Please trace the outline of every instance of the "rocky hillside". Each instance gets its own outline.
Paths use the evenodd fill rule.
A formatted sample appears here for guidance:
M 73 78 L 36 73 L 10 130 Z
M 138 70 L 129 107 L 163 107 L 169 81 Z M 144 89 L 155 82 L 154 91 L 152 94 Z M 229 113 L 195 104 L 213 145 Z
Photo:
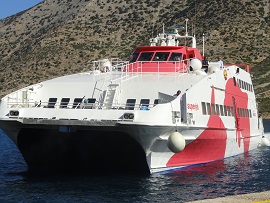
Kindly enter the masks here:
M 222 56 L 225 63 L 251 63 L 255 84 L 255 88 L 263 98 L 260 103 L 267 102 L 269 86 L 267 79 L 270 71 L 269 61 L 270 27 L 270 20 L 269 13 L 270 5 L 269 0 L 189 0 L 86 0 L 45 0 L 30 9 L 0 21 L 0 95 L 6 94 L 15 89 L 50 78 L 90 69 L 91 61 L 95 59 L 117 57 L 124 59 L 129 58 L 135 46 L 148 44 L 149 37 L 162 31 L 162 26 L 179 25 L 185 25 L 185 19 L 189 19 L 188 24 L 189 33 L 196 34 L 200 47 L 203 32 L 206 40 L 205 44 L 206 52 L 210 59 L 215 60 L 217 56 Z

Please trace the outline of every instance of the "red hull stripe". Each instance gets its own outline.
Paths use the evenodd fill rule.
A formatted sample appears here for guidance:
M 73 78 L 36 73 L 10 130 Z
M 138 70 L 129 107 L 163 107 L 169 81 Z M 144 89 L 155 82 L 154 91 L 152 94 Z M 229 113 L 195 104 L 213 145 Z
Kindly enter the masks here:
M 198 137 L 198 138 L 186 146 L 186 148 L 181 152 L 174 154 L 167 163 L 167 167 L 180 166 L 202 163 L 220 159 L 224 158 L 226 149 L 227 135 L 224 124 L 219 116 L 215 115 L 210 115 L 209 120 L 207 125 L 209 129 L 205 129 Z M 234 82 L 232 78 L 227 81 L 225 93 L 224 105 L 229 106 L 233 106 L 233 94 L 234 96 L 236 108 L 248 108 L 248 97 L 246 93 L 242 92 L 238 85 L 234 87 Z M 240 136 L 244 137 L 244 152 L 248 151 L 250 143 L 250 122 L 248 118 L 239 117 L 236 110 L 236 115 L 235 117 L 238 121 L 237 131 L 236 136 L 236 140 L 240 148 L 241 144 Z M 215 97 L 214 88 L 212 88 L 211 103 L 215 104 Z

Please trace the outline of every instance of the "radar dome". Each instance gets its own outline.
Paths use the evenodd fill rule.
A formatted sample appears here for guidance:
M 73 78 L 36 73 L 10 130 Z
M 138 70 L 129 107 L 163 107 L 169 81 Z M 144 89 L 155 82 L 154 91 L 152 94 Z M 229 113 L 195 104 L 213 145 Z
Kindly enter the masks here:
M 192 59 L 190 63 L 191 70 L 196 71 L 196 70 L 200 70 L 202 68 L 202 64 L 201 60 L 194 58 L 196 59 Z
M 111 69 L 112 64 L 111 63 L 109 59 L 104 59 L 101 61 L 101 65 L 100 70 L 103 72 L 109 72 Z

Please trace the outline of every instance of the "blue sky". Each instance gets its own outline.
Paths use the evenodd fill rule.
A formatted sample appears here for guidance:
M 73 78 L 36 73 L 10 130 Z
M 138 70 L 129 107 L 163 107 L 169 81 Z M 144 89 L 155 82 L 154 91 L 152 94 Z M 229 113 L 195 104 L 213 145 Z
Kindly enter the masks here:
M 10 16 L 19 12 L 30 8 L 39 3 L 43 1 L 44 0 L 0 0 L 0 19 L 2 19 L 6 17 Z

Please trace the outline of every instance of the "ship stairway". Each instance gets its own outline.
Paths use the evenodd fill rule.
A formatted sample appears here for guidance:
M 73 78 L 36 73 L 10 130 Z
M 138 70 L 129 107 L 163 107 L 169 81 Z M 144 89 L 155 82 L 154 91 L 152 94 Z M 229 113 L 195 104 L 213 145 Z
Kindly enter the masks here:
M 117 90 L 119 86 L 119 84 L 112 84 L 108 85 L 104 99 L 103 106 L 103 107 L 107 109 L 111 109 L 113 104 L 114 103 L 115 103 L 117 92 Z

